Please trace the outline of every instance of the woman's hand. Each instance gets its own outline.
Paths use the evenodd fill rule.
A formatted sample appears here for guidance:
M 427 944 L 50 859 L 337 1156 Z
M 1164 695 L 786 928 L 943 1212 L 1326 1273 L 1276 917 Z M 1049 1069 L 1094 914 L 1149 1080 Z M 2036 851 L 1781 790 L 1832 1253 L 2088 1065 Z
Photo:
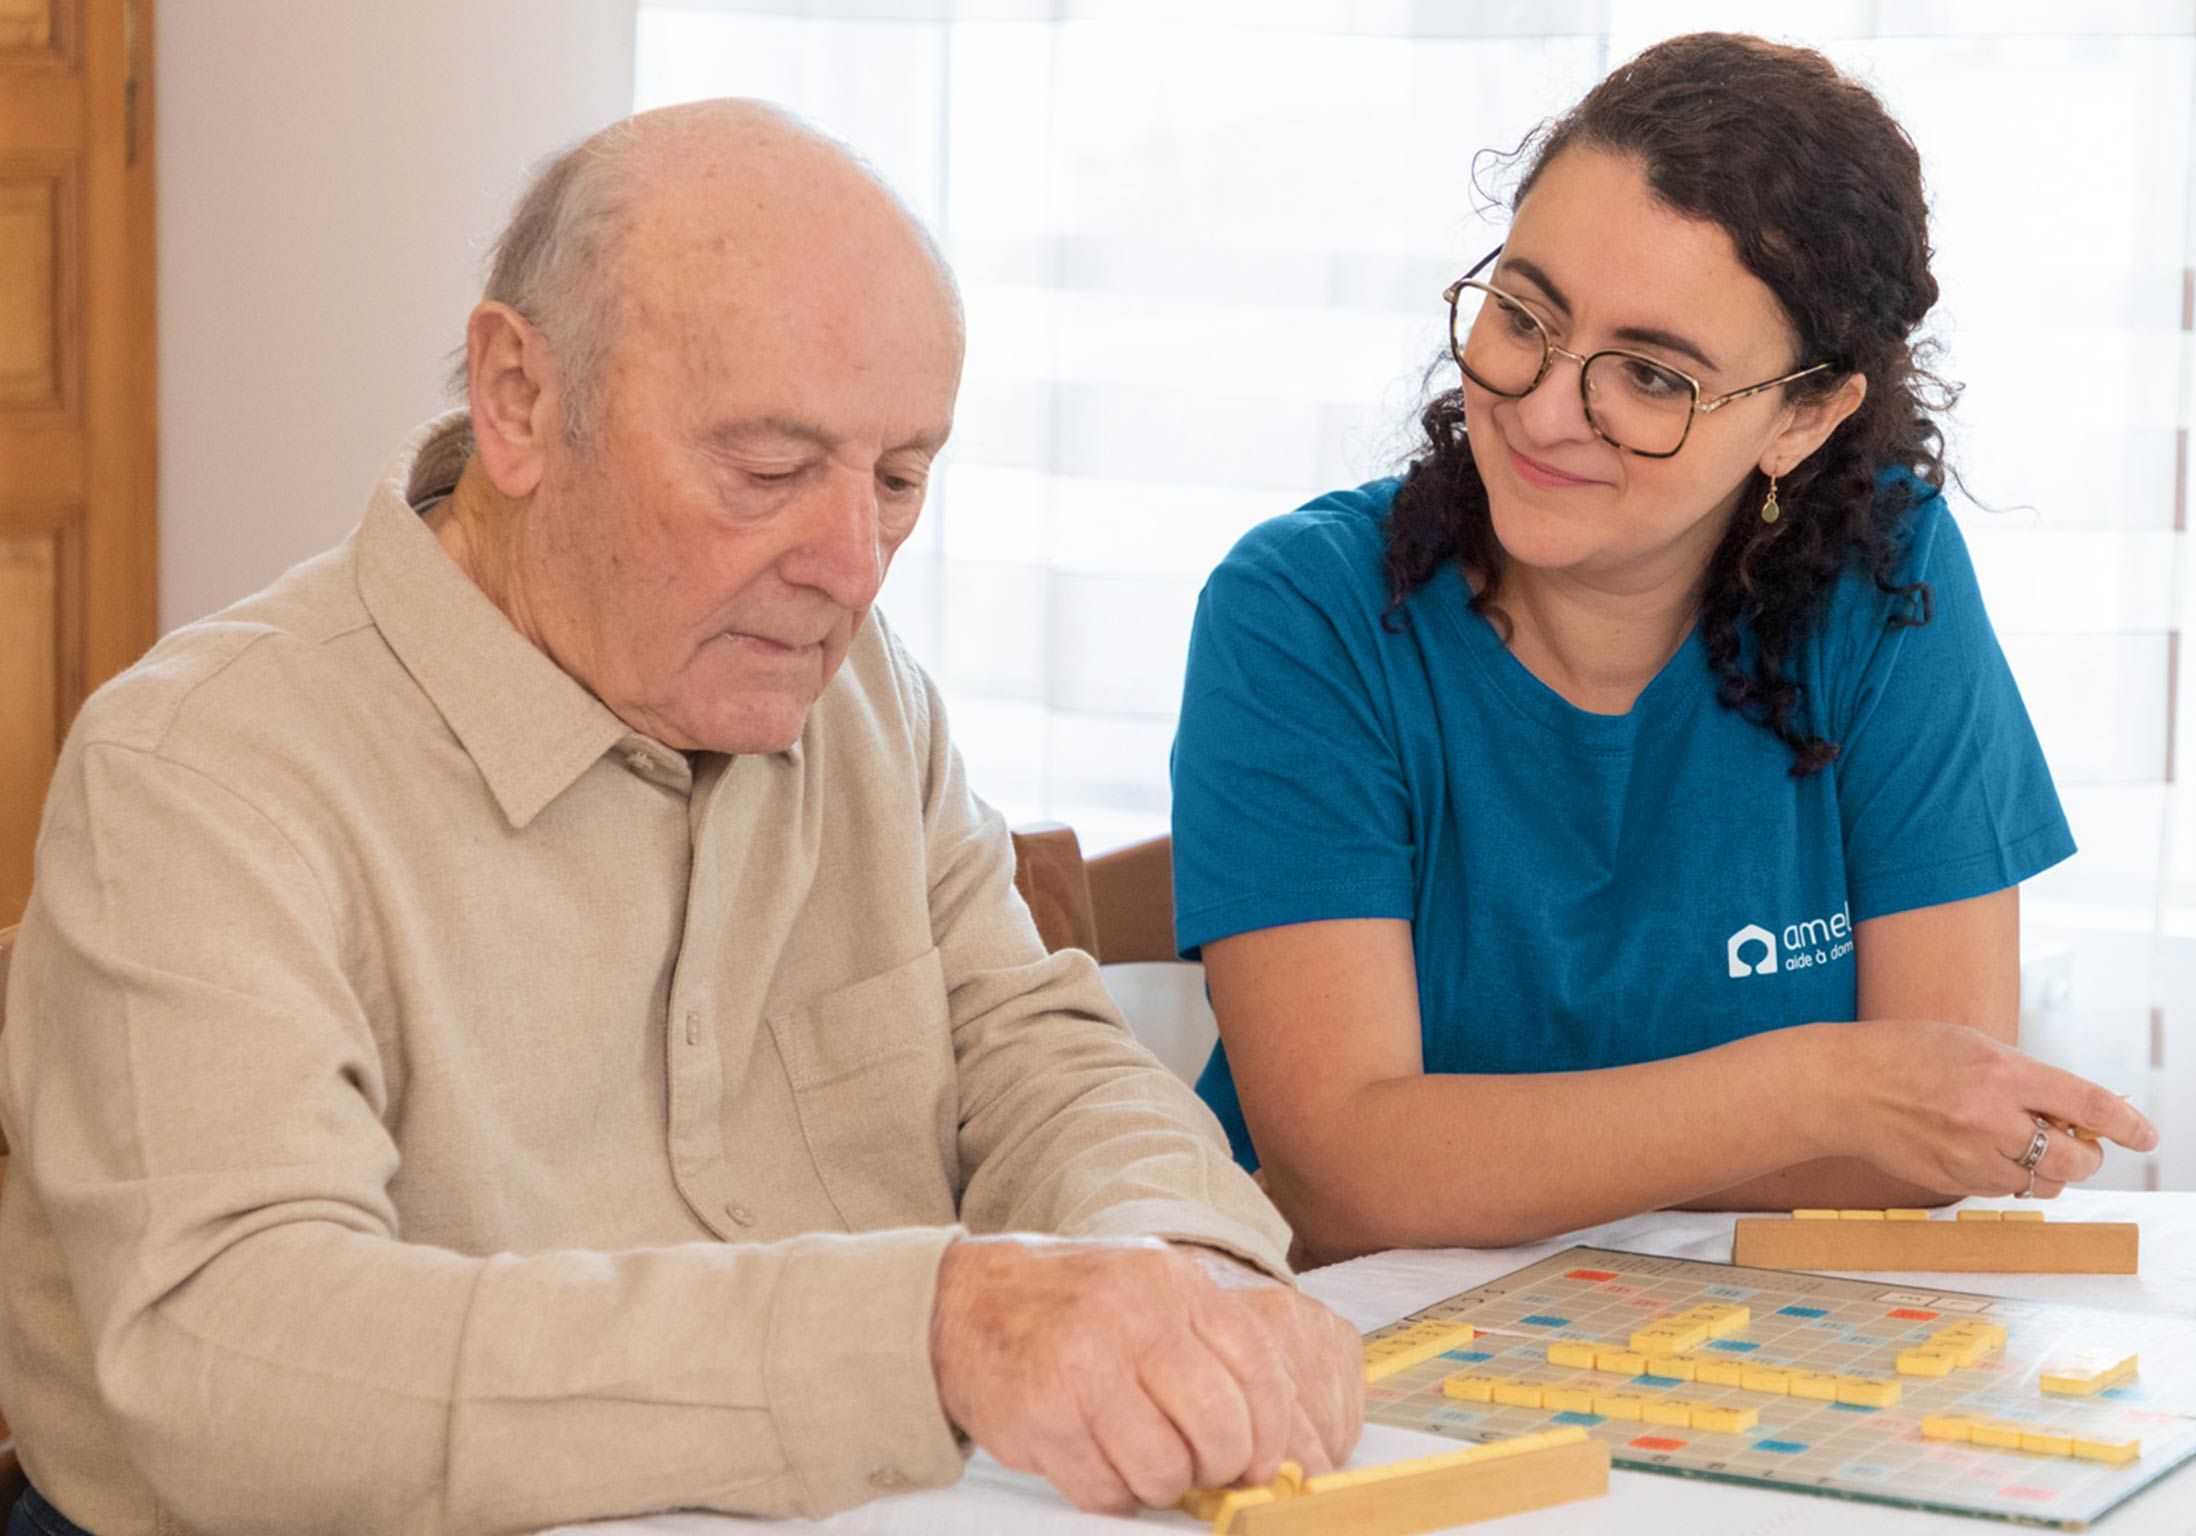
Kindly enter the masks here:
M 2029 1172 L 2019 1166 L 2042 1117 L 2143 1153 L 2159 1141 L 2154 1127 L 2123 1098 L 2087 1080 L 2039 1061 L 1974 1029 L 1950 1023 L 1902 1020 L 1869 1020 L 1828 1027 L 1833 1078 L 1844 1091 L 1834 1096 L 1836 1123 L 1825 1128 L 1836 1153 L 1864 1158 L 1889 1174 L 1947 1194 L 2001 1196 L 2031 1193 Z M 2048 1198 L 2096 1173 L 2104 1157 L 2099 1142 L 2052 1128 L 2047 1149 L 2035 1169 L 2033 1196 Z

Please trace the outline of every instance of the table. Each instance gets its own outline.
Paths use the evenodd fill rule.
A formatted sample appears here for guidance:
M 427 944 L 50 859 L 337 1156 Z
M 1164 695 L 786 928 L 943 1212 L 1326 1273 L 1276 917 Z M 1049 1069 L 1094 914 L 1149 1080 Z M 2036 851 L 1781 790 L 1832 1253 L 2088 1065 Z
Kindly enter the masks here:
M 1595 1504 L 1561 1506 L 1458 1529 L 1498 1536 L 1568 1536 L 1585 1529 L 1691 1536 L 1848 1536 L 1861 1525 L 1873 1536 L 1977 1536 L 1997 1523 L 1630 1471 L 1614 1469 L 1609 1499 Z M 592 1536 L 733 1536 L 760 1528 L 899 1536 L 989 1536 L 1121 1536 L 1133 1530 L 1185 1531 L 1209 1528 L 1175 1512 L 1146 1512 L 1134 1523 L 1075 1511 L 1038 1479 L 1010 1472 L 980 1453 L 954 1488 L 888 1497 L 821 1521 L 755 1522 L 701 1514 L 674 1514 L 564 1528 Z M 1621 1220 L 1541 1243 L 1500 1250 L 1390 1251 L 1304 1275 L 1302 1287 L 1365 1331 L 1575 1244 L 1728 1262 L 1732 1217 L 1667 1211 Z M 2141 1311 L 2196 1315 L 2196 1194 L 2070 1191 L 2044 1208 L 2054 1220 L 2135 1220 L 2143 1226 L 2140 1275 L 1968 1275 L 1944 1281 L 1964 1290 Z M 2196 1463 L 2109 1514 L 2096 1528 L 2107 1536 L 2196 1536 Z M 1455 1441 L 1369 1424 L 1352 1465 L 1366 1465 L 1451 1449 Z

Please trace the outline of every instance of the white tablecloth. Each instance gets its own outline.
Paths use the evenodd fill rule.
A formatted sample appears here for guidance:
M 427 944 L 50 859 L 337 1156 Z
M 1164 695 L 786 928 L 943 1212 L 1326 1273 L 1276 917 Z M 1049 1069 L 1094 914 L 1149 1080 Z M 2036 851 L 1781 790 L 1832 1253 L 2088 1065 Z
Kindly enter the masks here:
M 1727 1536 L 1926 1536 L 1973 1536 L 1989 1527 L 1971 1519 L 1857 1504 L 1843 1500 L 1618 1470 L 1607 1501 L 1561 1506 L 1462 1528 L 1489 1536 L 1566 1536 L 1587 1530 Z M 1134 1523 L 1076 1512 L 1038 1479 L 1012 1472 L 979 1454 L 954 1488 L 884 1498 L 823 1521 L 754 1522 L 690 1513 L 565 1528 L 589 1536 L 729 1536 L 758 1528 L 915 1536 L 966 1532 L 1000 1536 L 1123 1536 L 1126 1532 L 1208 1529 L 1175 1512 L 1147 1512 Z M 1660 1212 L 1608 1224 L 1552 1241 L 1505 1250 L 1393 1251 L 1308 1273 L 1303 1287 L 1366 1331 L 1575 1244 L 1728 1262 L 1732 1217 Z M 2140 1275 L 1987 1275 L 1958 1277 L 1958 1287 L 1980 1292 L 2196 1317 L 2196 1194 L 2072 1193 L 2044 1208 L 2054 1220 L 2137 1220 L 2142 1226 Z M 2108 1515 L 2097 1528 L 2111 1536 L 2196 1536 L 2196 1464 L 2191 1464 Z M 1370 1424 L 1352 1465 L 1367 1465 L 1454 1448 L 1454 1441 Z

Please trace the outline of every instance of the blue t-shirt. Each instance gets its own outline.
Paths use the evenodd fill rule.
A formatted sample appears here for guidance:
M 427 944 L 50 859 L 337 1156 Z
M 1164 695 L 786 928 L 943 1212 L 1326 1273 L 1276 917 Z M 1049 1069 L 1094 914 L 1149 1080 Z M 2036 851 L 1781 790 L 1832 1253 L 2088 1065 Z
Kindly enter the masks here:
M 1397 480 L 1330 494 L 1248 532 L 1213 573 L 1198 602 L 1173 765 L 1176 940 L 1183 954 L 1236 933 L 1317 919 L 1394 918 L 1412 923 L 1424 1069 L 1430 1073 L 1522 1073 L 1611 1067 L 1688 1054 L 1773 1028 L 1856 1016 L 1852 924 L 1880 915 L 1973 897 L 2013 885 L 2069 856 L 2075 847 L 2027 714 L 1987 618 L 1963 538 L 1942 499 L 1915 481 L 1899 579 L 1929 584 L 1934 614 L 1919 628 L 1886 623 L 1915 607 L 1849 571 L 1790 660 L 1809 728 L 1843 748 L 1829 768 L 1796 781 L 1785 743 L 1720 702 L 1698 628 L 1621 717 L 1583 712 L 1532 675 L 1506 648 L 1453 563 L 1406 600 L 1407 624 L 1388 629 L 1382 540 Z M 1258 1166 L 1223 1049 L 1217 1047 L 1198 1084 L 1246 1168 Z

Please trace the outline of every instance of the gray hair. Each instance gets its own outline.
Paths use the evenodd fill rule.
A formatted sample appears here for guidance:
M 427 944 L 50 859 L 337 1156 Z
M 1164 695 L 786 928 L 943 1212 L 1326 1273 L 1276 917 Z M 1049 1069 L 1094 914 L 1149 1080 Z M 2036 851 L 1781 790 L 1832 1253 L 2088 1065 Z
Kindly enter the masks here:
M 618 287 L 602 273 L 638 183 L 636 178 L 615 173 L 630 156 L 634 135 L 629 119 L 551 157 L 533 174 L 509 221 L 492 246 L 482 298 L 507 305 L 542 333 L 560 369 L 562 419 L 567 442 L 584 449 L 596 425 L 597 390 L 615 319 Z M 469 387 L 467 348 L 461 343 L 455 354 L 449 381 L 452 394 L 462 402 Z
M 628 118 L 549 158 L 533 173 L 506 226 L 493 244 L 482 299 L 507 305 L 541 333 L 559 367 L 564 439 L 584 452 L 598 423 L 599 389 L 617 318 L 619 290 L 606 271 L 643 180 L 642 163 L 668 124 L 703 118 L 751 118 L 760 114 L 845 156 L 898 207 L 937 271 L 957 321 L 965 324 L 958 284 L 933 235 L 877 170 L 849 146 L 782 109 L 756 102 L 725 99 L 686 104 Z M 469 389 L 467 348 L 462 342 L 453 355 L 448 388 L 461 403 Z

